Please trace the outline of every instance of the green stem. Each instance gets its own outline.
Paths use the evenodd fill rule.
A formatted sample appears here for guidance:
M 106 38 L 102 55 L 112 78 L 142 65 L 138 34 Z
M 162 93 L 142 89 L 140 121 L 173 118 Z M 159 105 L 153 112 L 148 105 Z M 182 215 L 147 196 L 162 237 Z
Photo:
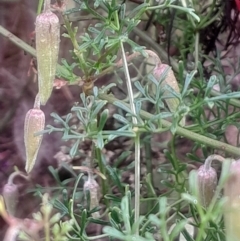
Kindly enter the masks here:
M 96 158 L 97 159 L 100 172 L 105 176 L 106 176 L 105 168 L 103 163 L 102 160 L 101 150 L 99 148 L 95 148 L 95 152 Z M 107 193 L 108 188 L 107 186 L 106 179 L 105 181 L 102 177 L 101 180 L 101 185 L 103 198 Z M 104 199 L 105 204 L 108 208 L 109 206 L 109 201 L 106 199 Z
M 16 45 L 21 49 L 22 49 L 26 52 L 35 57 L 36 57 L 36 50 L 26 43 L 20 39 L 4 28 L 0 25 L 0 34 L 1 34 L 7 38 L 8 38 L 8 40 L 12 42 Z
M 136 136 L 134 140 L 135 142 L 135 221 L 136 223 L 139 219 L 140 213 L 140 134 L 137 127 L 134 127 L 134 131 L 136 132 Z M 121 49 L 122 53 L 122 58 L 124 71 L 126 79 L 129 100 L 130 104 L 130 108 L 134 115 L 136 115 L 136 111 L 134 103 L 134 99 L 130 76 L 128 68 L 128 65 L 124 48 L 122 42 L 120 42 Z M 133 121 L 133 125 L 137 125 L 138 123 L 136 117 L 133 117 L 132 120 Z M 139 234 L 139 230 L 137 227 L 135 235 L 136 234 L 137 236 Z
M 204 164 L 205 170 L 209 171 L 209 170 L 211 167 L 212 161 L 216 160 L 222 162 L 226 161 L 225 160 L 225 158 L 221 157 L 223 156 L 217 155 L 213 154 L 215 155 L 211 155 L 206 159 Z
M 37 15 L 39 15 L 41 12 L 44 0 L 39 0 L 37 11 Z
M 13 43 L 34 57 L 36 57 L 36 50 L 32 47 L 20 39 L 4 28 L 0 25 L 0 34 L 1 34 L 6 37 Z M 164 62 L 168 62 L 168 56 L 165 50 L 159 45 L 155 42 L 143 31 L 137 28 L 132 29 L 137 35 L 154 49 L 163 61 Z M 122 66 L 121 64 L 117 64 L 115 65 L 110 67 L 106 69 L 102 72 L 104 74 L 99 74 L 99 78 L 106 74 L 110 73 L 111 72 L 116 68 L 118 68 Z M 174 59 L 170 57 L 171 62 L 171 66 L 175 72 L 178 72 L 178 63 Z M 229 104 L 240 108 L 240 101 L 236 99 L 229 99 Z M 215 96 L 214 97 L 223 95 L 219 92 L 214 90 L 211 90 L 211 96 Z M 62 66 L 58 64 L 57 67 L 61 73 L 61 70 Z M 187 72 L 185 70 L 184 72 L 184 76 L 186 76 Z M 79 84 L 78 82 L 74 84 Z
M 88 235 L 87 240 L 92 240 L 101 239 L 106 237 L 110 237 L 109 236 L 108 234 L 103 234 L 99 235 L 91 237 L 90 238 Z
M 44 7 L 43 12 L 45 12 L 50 11 L 51 7 L 51 0 L 45 0 L 44 3 Z
M 236 147 L 230 145 L 207 137 L 193 132 L 184 128 L 178 126 L 176 129 L 176 133 L 177 135 L 185 137 L 189 139 L 206 145 L 226 152 L 235 156 L 238 157 L 240 156 L 240 149 Z M 129 105 L 122 101 L 117 99 L 111 95 L 103 94 L 99 94 L 100 98 L 108 101 L 108 102 L 113 104 L 116 101 L 118 101 L 125 105 L 129 108 Z M 148 120 L 153 118 L 154 116 L 151 114 L 145 111 L 141 110 L 140 115 L 143 119 Z M 168 121 L 163 119 L 162 122 L 162 126 L 167 128 L 171 128 L 172 123 Z
M 136 27 L 132 31 L 136 34 L 147 44 L 158 54 L 163 61 L 167 63 L 168 61 L 168 55 L 166 51 L 158 44 L 143 31 Z M 171 65 L 171 66 L 174 71 L 174 72 L 178 73 L 179 69 L 178 63 L 177 63 L 175 59 L 170 57 Z M 236 99 L 230 99 L 228 103 L 234 106 L 240 108 L 240 101 Z M 219 92 L 214 90 L 211 90 L 210 95 L 216 97 L 216 96 L 220 96 L 223 94 Z M 184 76 L 188 75 L 187 74 L 187 72 L 185 69 L 183 72 Z
M 31 55 L 31 56 L 36 58 L 36 50 L 32 47 L 13 34 L 6 29 L 0 25 L 0 34 L 1 34 L 18 47 L 26 52 Z M 57 64 L 57 68 L 59 72 L 62 72 L 65 70 L 62 71 L 63 67 L 61 65 Z
M 167 7 L 179 10 L 185 12 L 189 14 L 194 18 L 195 18 L 195 20 L 199 22 L 200 20 L 200 18 L 195 14 L 193 10 L 195 9 L 193 9 L 187 8 L 175 5 L 168 5 L 162 4 L 164 5 L 158 5 L 154 6 L 146 7 L 146 10 L 154 10 L 158 9 L 167 8 Z
M 153 182 L 153 177 L 152 173 L 153 169 L 152 164 L 152 158 L 151 145 L 151 141 L 147 140 L 144 141 L 145 156 L 147 171 L 147 173 L 151 175 L 150 180 L 152 184 Z M 148 132 L 146 136 L 145 134 L 145 139 L 148 139 L 149 135 L 149 134 Z
M 198 68 L 199 54 L 199 43 L 200 45 L 199 40 L 199 32 L 197 32 L 195 36 L 195 63 L 194 70 L 197 70 Z
M 66 27 L 68 33 L 74 48 L 74 52 L 76 55 L 78 59 L 79 64 L 84 73 L 86 78 L 88 77 L 88 72 L 86 64 L 86 60 L 85 62 L 83 54 L 79 49 L 79 46 L 77 41 L 76 39 L 76 35 L 72 29 L 70 22 L 67 15 L 63 15 L 64 23 Z
M 29 179 L 29 177 L 24 175 L 24 173 L 19 171 L 16 171 L 12 173 L 8 178 L 8 182 L 7 183 L 11 185 L 14 184 L 13 181 L 16 176 L 20 176 L 27 180 Z

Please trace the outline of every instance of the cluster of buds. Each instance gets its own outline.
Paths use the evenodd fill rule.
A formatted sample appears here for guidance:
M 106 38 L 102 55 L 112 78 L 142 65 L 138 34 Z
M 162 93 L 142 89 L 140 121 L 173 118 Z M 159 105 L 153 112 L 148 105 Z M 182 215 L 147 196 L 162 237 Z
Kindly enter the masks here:
M 180 93 L 180 91 L 177 80 L 176 79 L 172 69 L 168 66 L 168 65 L 160 63 L 158 64 L 157 64 L 153 71 L 153 75 L 157 81 L 158 80 L 161 81 L 160 85 L 161 87 L 170 86 L 176 93 Z M 179 99 L 175 97 L 171 97 L 173 98 L 167 98 L 166 101 L 168 107 L 171 112 L 174 113 L 176 112 L 178 107 L 179 107 Z M 170 94 L 171 93 L 167 90 L 165 90 L 163 94 L 163 98 L 165 96 L 169 96 Z M 183 117 L 180 122 L 181 127 L 182 126 L 185 126 L 185 117 Z M 165 79 L 162 80 L 162 77 L 165 72 L 166 71 L 167 71 Z M 153 90 L 154 92 L 156 91 L 154 90 Z
M 24 140 L 26 152 L 26 161 L 25 170 L 29 173 L 32 169 L 36 161 L 37 156 L 41 143 L 42 139 L 42 135 L 35 136 L 35 133 L 39 132 L 44 130 L 45 122 L 45 116 L 44 112 L 40 109 L 40 105 L 45 105 L 51 95 L 54 83 L 58 58 L 60 38 L 60 24 L 57 15 L 51 12 L 50 4 L 50 0 L 45 0 L 44 5 L 44 9 L 43 13 L 39 14 L 36 19 L 36 26 L 35 30 L 36 36 L 36 51 L 37 55 L 38 77 L 38 81 L 39 91 L 35 101 L 34 108 L 29 110 L 26 115 L 25 119 L 24 130 Z
M 226 202 L 224 204 L 224 216 L 226 235 L 226 241 L 236 241 L 240 240 L 240 188 L 239 189 L 240 183 L 240 160 L 234 161 L 231 160 L 230 168 L 228 172 L 228 176 L 224 186 L 224 197 L 226 198 Z M 197 171 L 197 184 L 199 199 L 201 205 L 207 208 L 209 205 L 214 195 L 217 185 L 217 175 L 215 170 L 211 166 L 212 160 L 217 160 L 222 162 L 225 161 L 230 161 L 218 155 L 212 155 L 207 158 L 205 162 Z
M 59 19 L 56 14 L 52 13 L 50 9 L 50 0 L 45 0 L 45 5 L 43 13 L 39 14 L 36 19 L 36 26 L 35 30 L 36 34 L 36 49 L 37 57 L 38 77 L 38 81 L 40 101 L 42 105 L 45 105 L 50 96 L 52 92 L 55 77 L 58 58 L 60 38 L 60 26 Z

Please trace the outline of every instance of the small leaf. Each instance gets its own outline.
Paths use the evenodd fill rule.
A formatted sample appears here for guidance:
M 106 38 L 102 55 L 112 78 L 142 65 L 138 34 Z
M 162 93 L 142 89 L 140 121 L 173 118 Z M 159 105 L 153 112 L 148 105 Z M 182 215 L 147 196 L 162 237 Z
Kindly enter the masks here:
M 90 117 L 91 119 L 95 119 L 97 116 L 97 115 L 100 111 L 107 103 L 107 101 L 98 101 L 94 107 L 93 111 L 91 113 Z
M 80 139 L 78 139 L 74 144 L 71 149 L 69 154 L 71 154 L 69 155 L 73 158 L 76 154 L 78 152 L 78 148 L 80 143 Z
M 125 240 L 125 235 L 121 232 L 114 228 L 107 226 L 106 225 L 103 229 L 103 232 L 107 234 L 111 237 L 116 238 L 121 240 Z
M 80 225 L 81 231 L 80 229 L 80 234 L 82 237 L 84 230 L 85 232 L 85 228 L 87 224 L 87 211 L 85 208 L 83 211 L 82 209 L 81 216 L 81 221 Z
M 122 116 L 118 114 L 114 114 L 113 117 L 124 124 L 130 124 L 130 123 L 127 119 Z
M 121 102 L 119 101 L 114 101 L 114 103 L 113 104 L 118 107 L 122 109 L 128 113 L 129 113 L 133 116 L 135 116 L 131 110 L 130 108 L 129 108 Z
M 102 131 L 106 123 L 108 117 L 109 111 L 110 110 L 106 109 L 101 113 L 99 122 L 98 129 L 99 132 Z

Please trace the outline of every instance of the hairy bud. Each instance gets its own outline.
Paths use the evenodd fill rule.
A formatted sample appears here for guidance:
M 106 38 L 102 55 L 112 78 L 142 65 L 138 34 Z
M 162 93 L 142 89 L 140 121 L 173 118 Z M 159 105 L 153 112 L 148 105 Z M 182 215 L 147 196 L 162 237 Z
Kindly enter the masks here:
M 166 75 L 165 79 L 161 82 L 161 87 L 168 85 L 177 93 L 180 93 L 180 89 L 179 88 L 178 83 L 172 70 L 173 69 L 170 69 L 168 65 L 160 63 L 155 67 L 153 71 L 153 75 L 156 79 L 160 81 L 162 78 L 163 73 L 165 72 L 167 68 L 169 68 Z M 169 109 L 172 113 L 176 112 L 177 109 L 179 105 L 179 101 L 178 98 L 174 97 L 172 98 L 167 98 L 166 101 L 167 105 Z M 185 118 L 184 116 L 180 122 L 181 126 L 185 126 Z M 170 93 L 167 89 L 162 96 L 169 96 L 170 94 Z
M 14 216 L 19 197 L 19 194 L 17 186 L 14 184 L 5 184 L 3 188 L 3 193 L 2 193 L 6 207 L 7 212 L 12 216 Z
M 52 92 L 56 70 L 58 58 L 60 38 L 60 25 L 58 17 L 53 13 L 49 10 L 48 10 L 37 16 L 36 21 L 36 26 L 35 30 L 36 34 L 36 48 L 37 56 L 38 78 L 38 82 L 40 99 L 41 105 L 45 105 L 50 96 Z
M 200 202 L 204 207 L 208 207 L 214 195 L 215 190 L 217 185 L 217 174 L 214 168 L 210 167 L 208 168 L 207 169 L 205 165 L 201 165 L 197 171 L 197 179 Z
M 35 163 L 42 139 L 42 135 L 35 136 L 35 133 L 39 132 L 43 130 L 44 130 L 45 122 L 45 115 L 43 111 L 39 109 L 35 108 L 34 109 L 30 109 L 27 113 L 25 118 L 24 129 L 24 140 L 26 152 L 26 161 L 25 170 L 29 173 L 32 169 Z
M 240 239 L 240 187 L 240 160 L 232 162 L 230 169 L 229 177 L 224 187 L 224 196 L 228 198 L 225 204 L 224 215 L 225 224 L 226 230 L 226 240 L 229 241 L 239 241 Z

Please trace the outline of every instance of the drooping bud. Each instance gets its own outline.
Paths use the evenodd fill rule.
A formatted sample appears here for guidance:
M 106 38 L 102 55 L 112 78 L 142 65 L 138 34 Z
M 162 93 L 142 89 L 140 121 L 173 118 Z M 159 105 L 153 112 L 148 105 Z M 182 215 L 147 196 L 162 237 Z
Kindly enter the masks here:
M 210 167 L 207 169 L 205 165 L 201 165 L 197 171 L 197 175 L 198 185 L 200 203 L 205 207 L 208 207 L 214 195 L 215 190 L 217 185 L 217 174 L 214 168 Z
M 56 70 L 58 58 L 60 38 L 60 24 L 57 15 L 51 12 L 50 8 L 46 8 L 44 12 L 37 16 L 36 21 L 36 26 L 35 30 L 36 34 L 36 48 L 37 56 L 38 78 L 38 82 L 40 98 L 41 105 L 45 105 L 50 96 L 52 92 Z
M 200 166 L 198 170 L 197 171 L 197 185 L 199 196 L 199 200 L 202 206 L 206 207 L 207 208 L 212 200 L 213 196 L 214 196 L 217 185 L 218 180 L 217 178 L 217 174 L 215 169 L 211 167 L 212 163 L 212 161 L 216 160 L 217 161 L 222 162 L 226 159 L 219 155 L 213 154 L 208 157 L 205 161 L 204 165 Z
M 29 173 L 32 169 L 35 163 L 42 139 L 42 135 L 35 136 L 36 133 L 44 130 L 45 122 L 45 115 L 43 111 L 37 108 L 33 108 L 28 111 L 25 118 L 24 129 L 24 140 L 26 152 L 26 161 L 25 170 Z
M 3 188 L 3 193 L 2 193 L 6 207 L 7 212 L 12 216 L 14 216 L 19 197 L 19 194 L 17 186 L 14 184 L 5 184 Z
M 91 173 L 89 173 L 89 175 L 88 179 L 84 184 L 84 192 L 86 196 L 88 190 L 90 194 L 90 210 L 92 210 L 94 208 L 99 206 L 99 187 L 98 183 L 94 180 Z M 99 218 L 99 212 L 95 212 L 92 214 L 94 218 Z
M 153 76 L 154 76 L 156 80 L 162 80 L 163 75 L 166 70 L 167 70 L 167 73 L 165 78 L 161 83 L 161 87 L 166 87 L 164 86 L 169 85 L 176 93 L 180 93 L 180 89 L 179 88 L 178 83 L 172 70 L 169 66 L 165 64 L 160 63 L 158 64 L 157 64 L 153 71 Z M 171 98 L 167 98 L 166 101 L 167 105 L 169 109 L 172 113 L 176 112 L 179 105 L 179 99 L 175 97 Z M 185 126 L 185 117 L 183 117 L 180 122 L 181 127 L 182 126 Z M 165 90 L 164 94 L 163 92 L 163 97 L 165 96 L 169 96 L 170 94 L 171 93 L 167 90 Z
M 240 160 L 232 162 L 231 167 L 230 165 L 229 177 L 224 187 L 224 195 L 227 199 L 224 210 L 224 216 L 226 232 L 226 240 L 229 241 L 239 241 L 240 239 L 240 187 Z

